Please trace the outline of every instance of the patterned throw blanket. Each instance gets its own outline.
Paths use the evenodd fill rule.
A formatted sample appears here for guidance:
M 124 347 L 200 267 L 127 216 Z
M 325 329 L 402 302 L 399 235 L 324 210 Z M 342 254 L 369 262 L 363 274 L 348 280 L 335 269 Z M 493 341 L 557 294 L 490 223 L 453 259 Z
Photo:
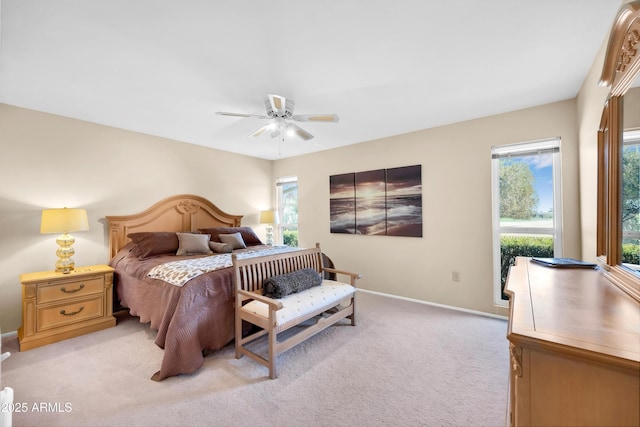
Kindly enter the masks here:
M 231 253 L 223 253 L 199 258 L 168 262 L 154 267 L 148 272 L 148 277 L 162 280 L 176 286 L 180 287 L 190 280 L 203 274 L 232 266 Z M 300 250 L 299 248 L 284 246 L 275 246 L 267 248 L 261 247 L 258 249 L 249 248 L 242 252 L 237 253 L 238 259 L 248 258 L 276 254 Z

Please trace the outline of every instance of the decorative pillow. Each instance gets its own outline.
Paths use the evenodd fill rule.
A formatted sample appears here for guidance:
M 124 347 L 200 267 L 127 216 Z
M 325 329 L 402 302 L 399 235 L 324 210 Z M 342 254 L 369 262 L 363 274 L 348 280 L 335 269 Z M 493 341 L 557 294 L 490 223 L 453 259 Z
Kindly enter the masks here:
M 179 247 L 175 255 L 185 255 L 208 254 L 213 254 L 209 246 L 209 242 L 210 236 L 207 234 L 181 233 L 176 233 L 179 243 Z
M 218 253 L 231 253 L 233 249 L 232 246 L 226 243 L 217 242 L 209 241 L 209 246 L 213 252 Z
M 132 254 L 137 257 L 143 259 L 159 255 L 171 254 L 175 254 L 179 246 L 179 242 L 175 232 L 139 232 L 126 235 L 130 238 L 134 245 L 131 251 Z
M 213 228 L 199 229 L 200 232 L 211 235 L 211 240 L 215 242 L 219 242 L 221 241 L 218 236 L 221 234 L 227 234 L 240 233 L 246 246 L 262 245 L 264 244 L 259 238 L 251 227 L 215 227 Z
M 322 284 L 322 279 L 320 275 L 316 270 L 310 268 L 306 268 L 289 273 L 271 277 L 267 279 L 263 282 L 263 295 L 273 298 L 281 298 L 287 295 L 305 290 Z
M 243 236 L 239 233 L 227 234 L 219 234 L 218 236 L 222 243 L 225 243 L 229 245 L 234 249 L 243 249 L 247 247 L 242 237 Z

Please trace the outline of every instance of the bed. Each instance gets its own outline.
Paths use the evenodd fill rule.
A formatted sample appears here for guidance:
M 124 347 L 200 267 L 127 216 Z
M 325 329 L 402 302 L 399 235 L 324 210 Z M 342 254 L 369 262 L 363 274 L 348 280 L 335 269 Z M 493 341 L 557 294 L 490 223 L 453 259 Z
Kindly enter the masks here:
M 249 227 L 241 227 L 242 216 L 227 214 L 206 199 L 199 196 L 185 194 L 167 198 L 138 214 L 123 216 L 107 216 L 109 237 L 110 265 L 115 268 L 115 296 L 122 306 L 128 308 L 131 315 L 139 317 L 141 323 L 150 323 L 151 329 L 158 331 L 154 343 L 165 350 L 160 369 L 150 377 L 156 382 L 175 375 L 192 373 L 202 367 L 205 352 L 220 349 L 234 339 L 234 313 L 233 268 L 223 267 L 200 274 L 178 286 L 162 279 L 164 275 L 149 277 L 156 267 L 175 261 L 203 262 L 206 258 L 217 259 L 229 254 L 214 257 L 202 254 L 175 255 L 162 246 L 172 236 L 184 237 L 188 233 L 202 233 L 211 232 L 212 239 L 219 237 L 215 233 L 228 235 L 240 233 L 247 249 L 234 249 L 233 253 L 244 253 L 247 257 L 268 253 L 277 249 L 264 245 Z M 153 237 L 145 240 L 140 237 Z

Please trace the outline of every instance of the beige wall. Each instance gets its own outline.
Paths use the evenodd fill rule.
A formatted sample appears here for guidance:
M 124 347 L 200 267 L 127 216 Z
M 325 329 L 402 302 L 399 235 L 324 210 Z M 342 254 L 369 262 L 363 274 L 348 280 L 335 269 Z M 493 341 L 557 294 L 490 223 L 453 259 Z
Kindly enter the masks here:
M 630 89 L 624 94 L 623 113 L 623 130 L 631 130 L 640 129 L 640 75 L 637 80 L 638 86 Z
M 580 170 L 580 202 L 582 247 L 581 254 L 583 259 L 592 262 L 596 262 L 596 232 L 597 210 L 597 133 L 601 120 L 602 110 L 609 92 L 608 88 L 597 86 L 602 70 L 606 48 L 606 42 L 604 42 L 587 76 L 577 97 L 578 127 L 580 144 L 579 148 Z
M 104 216 L 136 213 L 165 197 L 186 193 L 196 194 L 207 198 L 229 213 L 244 215 L 243 224 L 256 227 L 259 233 L 264 231 L 258 224 L 258 211 L 271 206 L 271 186 L 272 162 L 123 130 L 0 104 L 0 144 L 2 148 L 0 172 L 0 303 L 0 328 L 5 332 L 16 330 L 21 324 L 21 287 L 17 276 L 25 272 L 52 270 L 56 260 L 55 235 L 39 235 L 40 216 L 42 208 L 81 207 L 88 209 L 90 231 L 74 233 L 77 266 L 109 262 Z
M 579 218 L 578 169 L 578 148 L 575 99 L 542 106 L 426 130 L 274 162 L 274 177 L 297 175 L 299 180 L 299 216 L 300 244 L 307 247 L 319 241 L 324 251 L 330 255 L 338 267 L 363 273 L 361 287 L 375 291 L 490 313 L 506 314 L 505 310 L 494 307 L 492 277 L 491 161 L 490 151 L 492 146 L 536 140 L 558 136 L 562 138 L 562 189 L 565 256 L 579 257 L 581 248 Z M 329 175 L 411 165 L 422 164 L 423 196 L 423 238 L 333 234 L 329 233 Z M 453 270 L 460 272 L 460 282 L 451 281 Z

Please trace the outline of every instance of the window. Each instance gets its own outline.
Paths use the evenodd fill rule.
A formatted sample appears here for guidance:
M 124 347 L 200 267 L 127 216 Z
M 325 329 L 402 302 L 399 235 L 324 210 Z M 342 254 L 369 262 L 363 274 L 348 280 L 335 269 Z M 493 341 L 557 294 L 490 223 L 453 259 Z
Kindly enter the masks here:
M 492 200 L 494 271 L 494 304 L 503 306 L 507 306 L 507 297 L 503 292 L 509 267 L 517 256 L 562 257 L 562 245 L 560 185 L 560 138 L 546 140 L 502 146 L 492 148 Z
M 277 184 L 277 199 L 278 213 L 280 220 L 278 227 L 277 243 L 282 245 L 298 247 L 298 188 L 297 177 L 287 177 L 278 179 Z

